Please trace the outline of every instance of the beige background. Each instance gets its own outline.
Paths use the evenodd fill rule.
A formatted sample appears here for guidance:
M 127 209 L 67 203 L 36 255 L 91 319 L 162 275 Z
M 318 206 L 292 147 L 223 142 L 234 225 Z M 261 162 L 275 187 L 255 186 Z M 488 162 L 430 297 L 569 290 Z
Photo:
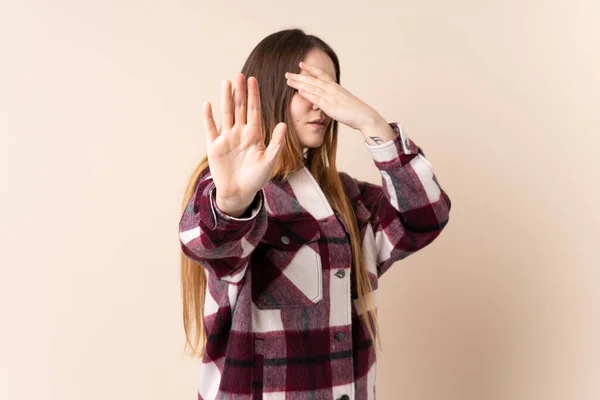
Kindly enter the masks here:
M 342 59 L 342 84 L 391 121 L 399 121 L 426 153 L 453 202 L 450 226 L 433 245 L 394 267 L 383 281 L 380 314 L 384 343 L 378 370 L 378 399 L 445 400 L 591 400 L 600 397 L 600 278 L 598 252 L 600 237 L 598 134 L 600 125 L 600 6 L 597 1 L 368 1 L 228 1 L 5 1 L 0 2 L 0 225 L 0 399 L 195 399 L 198 362 L 182 354 L 177 227 L 183 188 L 205 148 L 200 102 L 210 99 L 218 111 L 220 82 L 234 76 L 257 41 L 276 30 L 298 26 L 330 43 Z M 343 128 L 338 167 L 358 178 L 381 182 L 358 132 Z

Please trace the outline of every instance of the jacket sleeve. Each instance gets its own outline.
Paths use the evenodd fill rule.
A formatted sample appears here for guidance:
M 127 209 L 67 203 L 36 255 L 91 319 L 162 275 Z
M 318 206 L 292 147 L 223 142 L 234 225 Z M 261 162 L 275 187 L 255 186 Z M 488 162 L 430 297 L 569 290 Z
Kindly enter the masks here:
M 266 232 L 267 226 L 267 215 L 264 206 L 264 190 L 259 191 L 249 209 L 249 217 L 235 218 L 224 213 L 217 207 L 215 195 L 216 187 L 211 177 L 209 167 L 200 176 L 194 192 L 184 211 L 179 224 L 179 230 L 180 242 L 183 253 L 191 259 L 199 263 L 217 278 L 232 282 L 238 282 L 243 279 L 251 254 Z
M 364 142 L 382 176 L 382 186 L 354 179 L 360 193 L 359 198 L 371 214 L 371 224 L 375 236 L 378 276 L 386 272 L 393 263 L 410 255 L 430 244 L 441 232 L 448 222 L 451 202 L 448 196 L 440 186 L 429 162 L 420 148 L 408 138 L 398 123 L 389 123 L 397 135 L 394 139 L 383 144 L 372 146 Z

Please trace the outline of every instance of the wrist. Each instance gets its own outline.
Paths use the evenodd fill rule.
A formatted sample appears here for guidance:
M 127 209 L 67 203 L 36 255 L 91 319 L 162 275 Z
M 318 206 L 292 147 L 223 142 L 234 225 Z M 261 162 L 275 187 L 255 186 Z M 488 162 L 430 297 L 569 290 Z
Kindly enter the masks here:
M 378 126 L 382 126 L 382 124 L 387 124 L 384 118 L 380 115 L 373 109 L 372 111 L 366 114 L 360 122 L 357 129 L 362 132 L 370 130 L 374 130 Z
M 243 216 L 246 212 L 252 203 L 254 198 L 249 200 L 231 199 L 222 199 L 217 195 L 215 198 L 215 202 L 218 209 L 223 213 L 227 215 L 235 218 L 239 218 Z
M 371 146 L 377 146 L 392 141 L 397 135 L 393 129 L 387 121 L 383 117 L 379 116 L 374 118 L 362 125 L 360 131 L 364 137 L 366 143 Z

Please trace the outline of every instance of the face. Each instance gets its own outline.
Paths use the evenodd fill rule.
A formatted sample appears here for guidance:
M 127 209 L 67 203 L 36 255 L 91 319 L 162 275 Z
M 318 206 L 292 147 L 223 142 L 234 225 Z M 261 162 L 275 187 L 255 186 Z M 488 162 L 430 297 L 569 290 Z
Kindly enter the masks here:
M 290 112 L 292 119 L 291 123 L 304 150 L 308 148 L 315 148 L 320 147 L 323 143 L 326 130 L 332 120 L 318 107 L 305 98 L 296 91 L 293 96 L 290 103 Z M 334 65 L 332 60 L 326 53 L 319 49 L 312 49 L 305 57 L 302 61 L 308 64 L 314 65 L 323 70 L 335 79 L 336 73 Z M 314 120 L 324 119 L 324 125 L 314 124 Z M 301 74 L 311 76 L 307 71 L 301 69 Z

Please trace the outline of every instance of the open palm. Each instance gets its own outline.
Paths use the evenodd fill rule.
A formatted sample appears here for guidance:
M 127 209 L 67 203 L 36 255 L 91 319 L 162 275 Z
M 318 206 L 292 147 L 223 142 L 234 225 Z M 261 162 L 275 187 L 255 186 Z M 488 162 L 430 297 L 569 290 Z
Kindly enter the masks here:
M 231 83 L 228 79 L 222 85 L 221 101 L 223 110 L 221 133 L 217 130 L 210 103 L 206 102 L 203 107 L 205 126 L 207 134 L 207 155 L 212 177 L 216 187 L 216 194 L 221 204 L 228 204 L 235 208 L 234 204 L 245 204 L 250 202 L 269 180 L 285 141 L 286 123 L 280 123 L 275 127 L 268 148 L 264 143 L 259 90 L 256 78 L 249 77 L 247 89 L 244 74 L 236 74 L 235 79 L 235 89 L 233 97 L 231 91 Z

